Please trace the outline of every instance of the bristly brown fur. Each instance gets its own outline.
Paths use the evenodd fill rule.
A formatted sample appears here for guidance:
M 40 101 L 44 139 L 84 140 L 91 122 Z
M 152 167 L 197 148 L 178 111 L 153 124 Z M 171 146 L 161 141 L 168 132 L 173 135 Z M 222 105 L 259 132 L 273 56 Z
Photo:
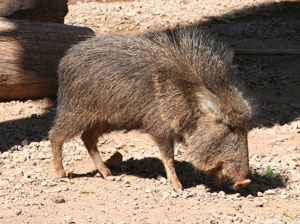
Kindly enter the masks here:
M 101 35 L 84 41 L 68 50 L 59 66 L 58 110 L 54 126 L 49 133 L 50 140 L 54 146 L 54 151 L 59 155 L 63 142 L 84 131 L 91 130 L 97 125 L 103 129 L 102 134 L 108 131 L 110 126 L 119 129 L 139 129 L 149 133 L 158 144 L 166 162 L 173 157 L 173 144 L 176 139 L 184 139 L 188 144 L 191 161 L 197 167 L 208 172 L 218 167 L 233 179 L 240 179 L 245 177 L 248 171 L 247 128 L 252 115 L 250 104 L 231 71 L 233 52 L 228 46 L 201 29 L 194 27 L 190 28 L 186 27 L 178 29 L 139 35 Z M 238 178 L 229 175 L 229 169 L 233 169 Z M 168 175 L 173 172 L 166 167 Z

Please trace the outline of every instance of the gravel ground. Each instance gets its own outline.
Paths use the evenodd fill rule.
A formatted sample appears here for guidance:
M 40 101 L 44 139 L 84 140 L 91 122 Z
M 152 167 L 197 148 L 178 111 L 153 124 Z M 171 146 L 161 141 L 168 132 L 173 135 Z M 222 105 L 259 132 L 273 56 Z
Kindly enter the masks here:
M 56 179 L 52 165 L 50 145 L 48 139 L 44 139 L 43 134 L 37 136 L 42 139 L 35 139 L 28 136 L 21 142 L 12 146 L 0 154 L 1 173 L 0 180 L 0 219 L 2 223 L 300 223 L 300 211 L 299 207 L 300 197 L 300 153 L 299 143 L 300 121 L 294 121 L 288 124 L 275 126 L 271 128 L 253 128 L 249 134 L 249 141 L 250 161 L 252 172 L 252 182 L 246 189 L 235 192 L 228 187 L 219 189 L 214 186 L 213 179 L 193 170 L 191 166 L 185 162 L 184 149 L 180 144 L 176 148 L 176 167 L 180 178 L 186 187 L 182 193 L 175 193 L 166 179 L 162 164 L 158 158 L 158 150 L 148 136 L 134 131 L 127 133 L 117 132 L 101 137 L 98 146 L 104 159 L 108 158 L 117 151 L 123 155 L 122 172 L 114 172 L 114 176 L 110 181 L 104 180 L 95 172 L 93 165 L 81 141 L 78 137 L 64 145 L 64 165 L 69 172 L 73 173 L 73 179 Z M 13 120 L 3 121 L 9 127 L 19 134 L 20 140 L 24 133 L 38 129 L 43 133 L 50 127 L 39 125 L 53 119 L 54 108 L 47 109 L 46 99 L 42 100 L 20 102 L 0 103 L 10 114 L 14 114 L 15 108 L 21 104 L 26 111 L 33 108 L 35 112 L 34 119 L 30 113 L 19 116 L 21 120 L 31 117 L 26 124 L 26 129 L 17 130 L 22 126 Z
M 78 3 L 70 6 L 70 11 L 65 20 L 67 24 L 79 26 L 87 26 L 100 33 L 113 32 L 144 32 L 155 29 L 160 29 L 198 23 L 202 23 L 208 21 L 209 17 L 217 17 L 229 12 L 237 11 L 246 7 L 257 6 L 271 1 L 261 0 L 258 1 L 254 0 L 237 0 L 233 1 L 211 0 L 202 1 L 196 0 L 170 0 L 166 1 L 162 0 L 158 0 L 154 2 L 150 2 L 146 0 L 134 1 L 113 1 L 109 1 L 106 3 L 91 2 L 87 4 L 80 1 L 73 0 L 72 3 Z
M 103 180 L 97 173 L 80 139 L 76 138 L 64 145 L 64 165 L 74 178 L 56 179 L 52 164 L 51 150 L 47 135 L 56 111 L 54 99 L 43 99 L 3 102 L 0 103 L 0 223 L 156 223 L 260 223 L 265 224 L 300 223 L 300 129 L 299 56 L 274 56 L 270 57 L 252 56 L 237 56 L 233 62 L 248 91 L 259 103 L 258 112 L 248 136 L 252 182 L 246 189 L 234 191 L 228 186 L 216 189 L 212 178 L 195 171 L 186 161 L 183 146 L 176 145 L 176 168 L 186 190 L 180 193 L 174 192 L 166 179 L 162 163 L 160 162 L 157 148 L 147 135 L 136 132 L 115 132 L 100 138 L 98 145 L 102 157 L 106 160 L 117 151 L 123 155 L 122 171 L 114 171 L 114 177 L 109 180 Z M 66 24 L 92 27 L 96 33 L 119 32 L 141 32 L 196 23 L 208 27 L 219 34 L 234 47 L 239 48 L 277 47 L 300 48 L 299 31 L 299 16 L 292 14 L 294 6 L 290 7 L 279 5 L 252 8 L 241 15 L 238 11 L 246 7 L 258 6 L 271 1 L 218 1 L 176 0 L 151 2 L 145 1 L 107 2 L 70 1 L 69 13 L 66 18 Z M 280 17 L 279 12 L 289 12 Z

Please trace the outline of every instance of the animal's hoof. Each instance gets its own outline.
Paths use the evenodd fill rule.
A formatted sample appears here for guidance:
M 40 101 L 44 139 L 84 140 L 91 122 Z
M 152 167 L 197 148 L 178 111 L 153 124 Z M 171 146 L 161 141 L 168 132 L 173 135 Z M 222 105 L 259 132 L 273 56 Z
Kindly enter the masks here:
M 102 168 L 100 172 L 104 179 L 106 179 L 106 177 L 111 176 L 112 176 L 112 174 L 110 170 L 106 167 L 105 167 L 103 168 Z
M 173 184 L 173 188 L 175 192 L 180 193 L 183 191 L 183 185 L 182 187 L 181 183 L 177 182 L 178 183 Z
M 63 178 L 67 177 L 67 175 L 65 171 L 63 170 L 59 171 L 56 171 L 58 179 L 59 178 Z

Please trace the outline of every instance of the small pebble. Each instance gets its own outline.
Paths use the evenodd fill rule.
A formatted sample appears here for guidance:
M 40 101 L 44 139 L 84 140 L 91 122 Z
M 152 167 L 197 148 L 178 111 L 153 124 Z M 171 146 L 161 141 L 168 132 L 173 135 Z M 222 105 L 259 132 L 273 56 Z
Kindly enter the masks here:
M 263 197 L 263 193 L 261 192 L 257 192 L 257 197 Z
M 22 211 L 21 209 L 17 209 L 16 208 L 15 213 L 17 216 L 21 215 Z
M 65 198 L 61 195 L 57 195 L 53 197 L 52 198 L 51 200 L 55 203 L 58 204 L 65 203 Z

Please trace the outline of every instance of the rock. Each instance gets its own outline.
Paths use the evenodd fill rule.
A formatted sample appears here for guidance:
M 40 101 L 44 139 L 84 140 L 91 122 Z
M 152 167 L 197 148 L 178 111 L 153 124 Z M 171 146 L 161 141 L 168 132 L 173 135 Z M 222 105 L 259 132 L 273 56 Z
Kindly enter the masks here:
M 163 199 L 167 199 L 170 198 L 170 193 L 166 191 L 162 193 L 162 195 Z
M 125 179 L 122 183 L 123 186 L 126 187 L 130 187 L 131 185 L 130 181 L 126 180 Z
M 292 152 L 297 151 L 297 147 L 295 146 L 291 146 L 287 148 L 287 151 Z
M 250 194 L 247 196 L 247 199 L 252 200 L 254 199 L 254 196 Z
M 30 170 L 31 171 L 26 172 L 24 176 L 27 178 L 33 178 L 35 174 L 34 171 Z
M 133 202 L 133 205 L 135 209 L 138 209 L 139 207 L 137 202 Z
M 113 176 L 107 176 L 106 175 L 105 180 L 114 181 L 117 179 Z
M 81 161 L 82 159 L 83 158 L 79 155 L 77 155 L 72 158 L 76 161 Z
M 70 188 L 66 185 L 64 185 L 60 187 L 61 191 L 68 191 L 69 189 Z
M 9 159 L 10 158 L 10 154 L 7 150 L 6 152 L 4 152 L 0 154 L 1 158 L 5 159 Z
M 123 174 L 117 177 L 116 178 L 115 180 L 117 181 L 121 181 L 124 177 L 126 175 Z
M 8 189 L 10 186 L 10 184 L 8 180 L 0 180 L 0 189 Z
M 130 147 L 134 147 L 137 146 L 133 143 L 129 143 L 128 147 L 129 146 Z
M 173 191 L 171 193 L 171 197 L 173 198 L 177 198 L 179 195 L 177 192 Z
M 75 223 L 70 216 L 65 216 L 64 219 L 65 223 L 70 224 Z
M 139 190 L 140 188 L 140 186 L 139 185 L 135 185 L 132 187 L 136 190 Z
M 61 192 L 62 191 L 60 187 L 57 187 L 52 191 L 57 192 Z
M 257 192 L 257 197 L 263 197 L 263 193 L 261 192 Z
M 193 196 L 193 195 L 186 191 L 183 191 L 181 197 L 185 199 L 186 199 Z
M 287 161 L 290 168 L 295 169 L 296 169 L 297 165 L 298 166 L 300 165 L 295 161 L 291 159 Z
M 21 209 L 17 209 L 16 208 L 15 213 L 17 216 L 21 215 L 22 211 Z
M 167 184 L 168 181 L 165 177 L 159 176 L 158 179 L 162 184 Z
M 224 197 L 226 195 L 224 191 L 220 191 L 218 194 L 219 197 Z
M 45 180 L 41 182 L 41 186 L 47 186 L 48 184 L 49 183 Z
M 255 206 L 258 207 L 263 207 L 264 205 L 264 204 L 263 200 L 257 200 L 259 201 L 255 201 Z
M 114 147 L 117 149 L 121 149 L 125 147 L 125 144 L 123 143 L 121 143 L 116 146 Z
M 37 154 L 37 158 L 40 160 L 45 160 L 47 158 L 45 154 L 46 153 L 40 152 Z
M 267 195 L 275 195 L 276 193 L 276 191 L 272 189 L 269 189 L 265 191 L 264 194 Z
M 58 204 L 63 203 L 65 203 L 65 198 L 61 195 L 57 195 L 51 198 L 51 199 L 54 203 Z

